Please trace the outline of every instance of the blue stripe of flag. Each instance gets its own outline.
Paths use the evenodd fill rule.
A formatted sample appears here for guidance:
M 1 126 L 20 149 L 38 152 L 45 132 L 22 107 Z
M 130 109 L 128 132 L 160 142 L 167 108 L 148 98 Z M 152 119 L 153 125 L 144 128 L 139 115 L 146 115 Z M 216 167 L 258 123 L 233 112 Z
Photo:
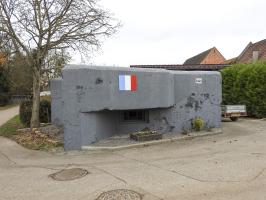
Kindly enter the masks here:
M 123 90 L 122 91 L 126 89 L 125 86 L 125 75 L 119 75 L 119 90 Z

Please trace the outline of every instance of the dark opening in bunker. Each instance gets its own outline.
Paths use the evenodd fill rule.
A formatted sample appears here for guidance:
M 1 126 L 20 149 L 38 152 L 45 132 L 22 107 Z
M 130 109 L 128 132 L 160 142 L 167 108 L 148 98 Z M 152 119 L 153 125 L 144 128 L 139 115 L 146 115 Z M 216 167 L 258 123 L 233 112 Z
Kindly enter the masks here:
M 147 123 L 149 119 L 149 114 L 148 110 L 126 110 L 121 112 L 121 121 L 124 122 L 130 122 L 134 123 L 143 122 L 141 123 L 145 122 Z

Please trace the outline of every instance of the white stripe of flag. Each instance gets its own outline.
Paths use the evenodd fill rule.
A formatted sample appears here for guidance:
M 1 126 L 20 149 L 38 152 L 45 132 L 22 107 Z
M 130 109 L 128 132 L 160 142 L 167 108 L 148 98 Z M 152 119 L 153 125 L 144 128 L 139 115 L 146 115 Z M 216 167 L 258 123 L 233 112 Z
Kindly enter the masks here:
M 130 91 L 131 89 L 131 76 L 129 75 L 125 75 L 125 90 Z

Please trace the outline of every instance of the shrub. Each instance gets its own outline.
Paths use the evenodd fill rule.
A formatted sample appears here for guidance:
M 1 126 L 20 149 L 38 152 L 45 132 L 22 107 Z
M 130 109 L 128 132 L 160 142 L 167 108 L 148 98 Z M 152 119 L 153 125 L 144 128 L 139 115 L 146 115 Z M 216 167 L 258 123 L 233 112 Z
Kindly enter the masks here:
M 266 63 L 257 62 L 259 63 L 234 65 L 225 69 L 221 71 L 223 79 L 223 104 L 245 104 L 247 108 L 248 114 L 249 116 L 261 118 L 262 117 L 266 117 Z
M 247 80 L 245 94 L 247 105 L 248 113 L 252 116 L 260 118 L 265 117 L 266 117 L 266 63 L 264 63 L 259 64 L 254 64 L 251 69 L 247 72 L 249 77 Z
M 193 120 L 193 129 L 197 131 L 201 131 L 204 127 L 205 123 L 203 119 L 199 118 L 197 118 Z
M 51 121 L 51 105 L 50 101 L 46 100 L 41 100 L 40 103 L 40 122 L 45 123 L 50 123 Z
M 8 104 L 10 99 L 9 91 L 10 87 L 10 83 L 8 69 L 4 66 L 0 64 L 0 106 L 4 106 Z
M 31 117 L 32 105 L 32 101 L 24 101 L 20 103 L 19 114 L 22 125 L 23 124 L 28 127 L 30 125 Z
M 9 78 L 10 76 L 9 72 L 7 67 L 0 64 L 0 94 L 5 93 L 9 93 L 10 86 L 10 82 L 11 83 Z
M 9 95 L 7 93 L 3 93 L 1 94 L 0 92 L 0 106 L 4 106 L 8 104 L 10 99 Z
M 30 126 L 31 117 L 32 107 L 32 101 L 25 101 L 20 104 L 20 119 L 22 123 L 26 126 Z M 41 100 L 40 103 L 40 122 L 43 123 L 47 123 L 51 122 L 51 105 L 50 101 L 45 100 Z
M 238 102 L 238 96 L 236 92 L 236 88 L 235 85 L 238 78 L 239 72 L 240 71 L 244 69 L 245 69 L 246 65 L 240 64 L 239 65 L 235 65 L 231 67 L 226 68 L 221 71 L 222 79 L 223 79 L 222 90 L 223 91 L 222 95 L 223 103 L 224 105 L 237 104 Z

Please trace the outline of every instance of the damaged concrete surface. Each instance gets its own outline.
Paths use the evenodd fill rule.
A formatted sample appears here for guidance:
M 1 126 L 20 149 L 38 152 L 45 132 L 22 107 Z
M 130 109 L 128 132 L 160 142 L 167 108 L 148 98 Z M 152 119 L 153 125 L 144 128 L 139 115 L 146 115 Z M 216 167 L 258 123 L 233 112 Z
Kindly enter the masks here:
M 0 200 L 43 200 L 47 199 L 66 200 L 90 200 L 97 199 L 102 192 L 119 189 L 127 189 L 135 191 L 142 195 L 144 200 L 175 200 L 179 199 L 186 200 L 203 200 L 207 199 L 218 200 L 226 200 L 231 199 L 238 200 L 247 199 L 266 200 L 266 121 L 242 119 L 238 122 L 223 122 L 223 134 L 219 135 L 197 138 L 190 140 L 159 145 L 150 147 L 98 153 L 80 152 L 76 151 L 65 153 L 49 153 L 27 150 L 19 146 L 14 142 L 4 138 L 0 138 Z M 90 173 L 83 178 L 71 181 L 63 182 L 54 181 L 48 175 L 61 170 L 72 168 L 84 168 Z

